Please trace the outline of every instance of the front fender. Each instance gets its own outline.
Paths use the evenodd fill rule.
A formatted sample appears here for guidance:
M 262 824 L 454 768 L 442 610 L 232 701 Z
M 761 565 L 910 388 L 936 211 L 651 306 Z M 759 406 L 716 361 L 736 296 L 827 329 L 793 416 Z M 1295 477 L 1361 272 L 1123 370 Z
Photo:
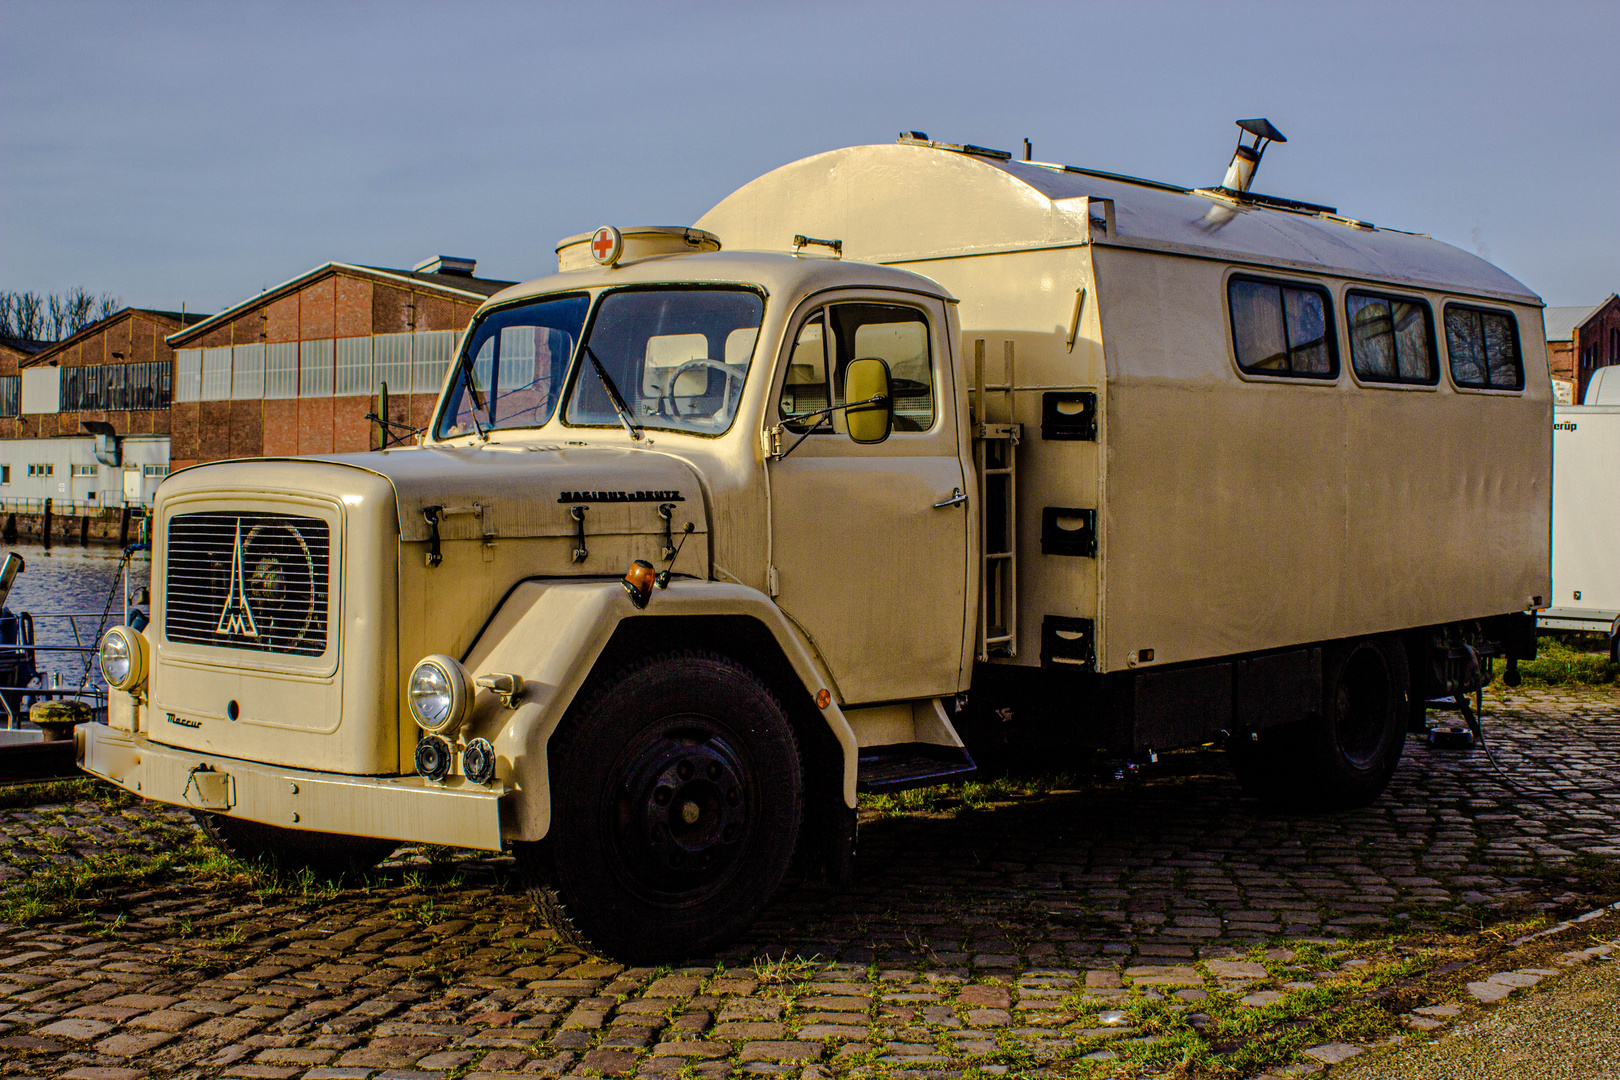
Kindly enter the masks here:
M 759 590 L 725 582 L 678 580 L 656 593 L 645 611 L 635 608 L 618 580 L 545 579 L 522 582 L 509 593 L 466 657 L 466 666 L 474 677 L 494 672 L 517 673 L 526 681 L 520 699 L 508 710 L 492 692 L 479 690 L 466 735 L 487 737 L 496 748 L 498 781 L 506 788 L 502 800 L 502 830 L 505 841 L 537 841 L 549 832 L 550 808 L 547 748 L 550 738 L 624 619 L 649 617 L 738 616 L 754 618 L 769 631 L 809 695 L 834 685 L 816 654 L 775 604 Z M 856 805 L 857 738 L 835 700 L 831 701 L 821 713 L 843 751 L 843 799 L 850 808 Z

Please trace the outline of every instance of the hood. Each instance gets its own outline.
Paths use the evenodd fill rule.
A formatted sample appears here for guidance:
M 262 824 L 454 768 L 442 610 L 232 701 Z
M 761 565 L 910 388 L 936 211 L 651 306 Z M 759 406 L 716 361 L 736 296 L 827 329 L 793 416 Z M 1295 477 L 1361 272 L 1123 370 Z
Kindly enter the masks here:
M 690 520 L 698 533 L 707 533 L 706 499 L 696 471 L 681 460 L 651 449 L 484 444 L 475 446 L 439 446 L 305 458 L 365 470 L 388 479 L 396 495 L 401 540 L 428 541 L 432 532 L 423 510 L 439 506 L 441 540 L 474 539 L 489 536 L 517 538 L 573 535 L 577 527 L 571 513 L 573 506 L 585 505 L 590 534 L 662 532 L 659 504 L 674 503 L 676 528 Z

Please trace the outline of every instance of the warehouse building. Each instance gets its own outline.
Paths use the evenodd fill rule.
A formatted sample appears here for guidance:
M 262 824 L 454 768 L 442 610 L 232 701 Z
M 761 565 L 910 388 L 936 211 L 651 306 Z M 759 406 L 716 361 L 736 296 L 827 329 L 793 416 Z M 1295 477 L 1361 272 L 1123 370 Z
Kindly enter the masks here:
M 174 468 L 222 458 L 361 451 L 383 446 L 380 428 L 365 416 L 377 410 L 381 387 L 387 385 L 388 418 L 407 428 L 424 428 L 447 371 L 459 334 L 481 302 L 513 283 L 475 277 L 475 260 L 440 256 L 407 271 L 330 262 L 168 337 L 175 359 L 170 417 L 171 463 Z M 398 441 L 406 432 L 397 428 L 391 438 Z
M 38 511 L 49 497 L 58 516 L 85 514 L 126 503 L 147 505 L 169 466 L 169 405 L 172 353 L 164 338 L 204 316 L 126 307 L 59 342 L 51 343 L 16 361 L 15 375 L 0 368 L 0 501 L 9 512 Z

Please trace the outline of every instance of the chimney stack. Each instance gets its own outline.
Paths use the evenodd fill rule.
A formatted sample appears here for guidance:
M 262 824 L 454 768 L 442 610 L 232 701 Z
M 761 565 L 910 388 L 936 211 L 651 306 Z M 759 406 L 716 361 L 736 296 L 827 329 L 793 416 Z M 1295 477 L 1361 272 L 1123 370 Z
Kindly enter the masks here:
M 1221 186 L 1228 191 L 1248 192 L 1265 148 L 1272 142 L 1287 142 L 1286 138 L 1265 117 L 1235 121 L 1243 132 L 1254 136 L 1254 143 L 1245 147 L 1241 134 Z

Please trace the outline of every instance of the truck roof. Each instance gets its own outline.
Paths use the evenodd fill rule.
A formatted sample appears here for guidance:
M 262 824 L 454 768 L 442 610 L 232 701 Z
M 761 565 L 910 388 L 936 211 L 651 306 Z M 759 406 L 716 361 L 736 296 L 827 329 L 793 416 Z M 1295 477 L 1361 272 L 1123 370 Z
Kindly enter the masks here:
M 506 289 L 491 298 L 492 304 L 502 304 L 527 297 L 583 289 L 643 284 L 694 283 L 746 283 L 761 286 L 769 296 L 799 296 L 834 288 L 877 285 L 951 299 L 950 295 L 937 283 L 917 273 L 845 259 L 741 250 L 724 250 L 719 252 L 657 256 L 622 262 L 613 267 L 597 266 L 549 275 Z
M 1376 227 L 1309 204 L 1204 190 L 915 143 L 851 146 L 787 164 L 743 186 L 700 218 L 695 226 L 717 234 L 728 249 L 787 250 L 794 233 L 842 239 L 846 256 L 871 263 L 908 263 L 986 253 L 1097 243 L 1411 285 L 1540 305 L 1540 299 L 1526 286 L 1482 258 L 1424 235 Z M 1115 227 L 1106 233 L 1093 200 L 1113 200 Z

